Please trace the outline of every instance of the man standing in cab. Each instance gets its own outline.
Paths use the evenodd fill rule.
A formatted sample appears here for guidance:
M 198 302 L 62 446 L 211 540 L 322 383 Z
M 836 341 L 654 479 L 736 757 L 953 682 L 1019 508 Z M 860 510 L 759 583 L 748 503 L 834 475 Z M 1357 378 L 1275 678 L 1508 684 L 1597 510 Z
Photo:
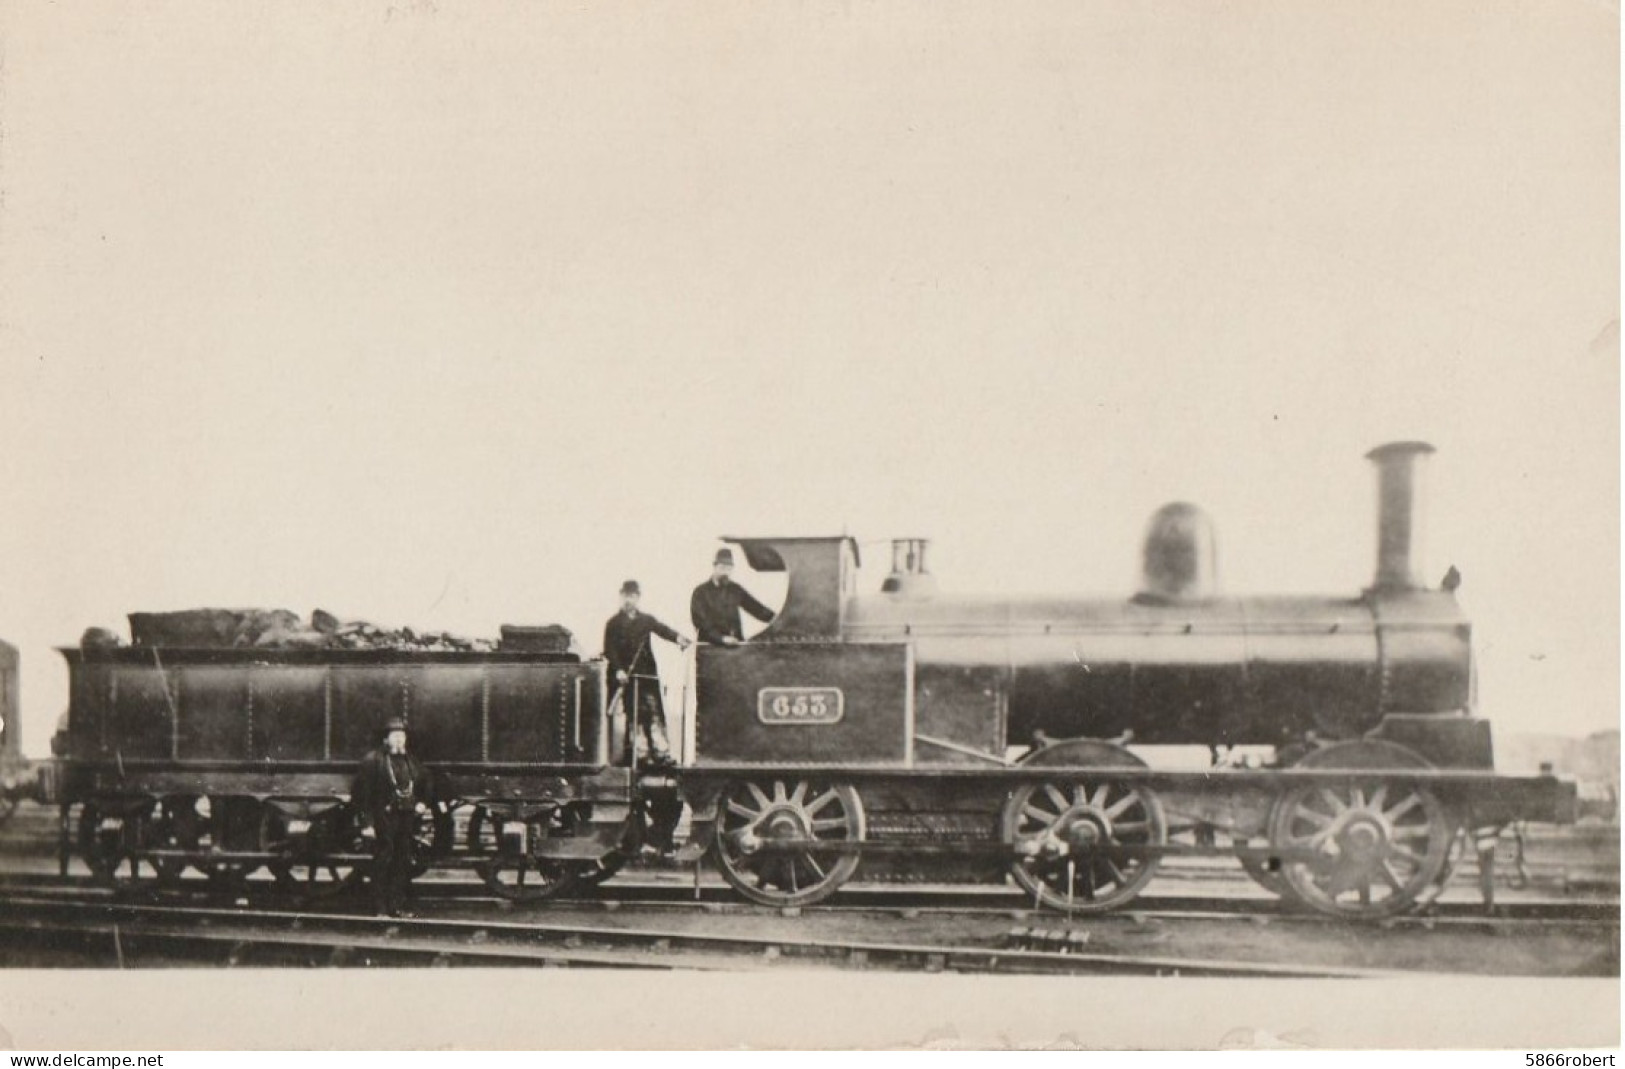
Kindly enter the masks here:
M 721 548 L 714 559 L 712 576 L 693 590 L 691 601 L 691 617 L 700 641 L 709 644 L 736 646 L 743 641 L 740 611 L 746 612 L 756 619 L 765 623 L 774 620 L 774 613 L 730 579 L 735 562 L 730 548 Z
M 395 917 L 414 915 L 405 907 L 413 872 L 419 822 L 425 818 L 419 809 L 433 806 L 432 773 L 413 755 L 407 752 L 407 726 L 403 719 L 393 717 L 384 727 L 383 745 L 363 757 L 352 785 L 352 804 L 374 836 L 373 861 L 370 875 L 379 914 Z
M 603 647 L 609 670 L 609 700 L 613 702 L 622 689 L 629 686 L 635 699 L 640 731 L 638 740 L 629 739 L 627 744 L 646 746 L 651 766 L 668 766 L 672 763 L 657 665 L 652 649 L 651 636 L 657 636 L 688 650 L 691 641 L 654 617 L 640 611 L 641 590 L 637 580 L 628 580 L 620 587 L 621 609 L 606 622 Z M 632 701 L 625 701 L 624 706 L 629 716 L 634 711 Z

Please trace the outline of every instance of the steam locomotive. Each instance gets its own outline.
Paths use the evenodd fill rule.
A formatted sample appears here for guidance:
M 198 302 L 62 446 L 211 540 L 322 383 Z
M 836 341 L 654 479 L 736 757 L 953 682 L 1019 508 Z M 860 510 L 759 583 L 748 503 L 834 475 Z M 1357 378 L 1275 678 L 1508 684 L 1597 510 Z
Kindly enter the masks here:
M 1450 589 L 1429 589 L 1416 576 L 1412 550 L 1421 469 L 1432 447 L 1403 441 L 1370 452 L 1379 477 L 1379 561 L 1372 586 L 1350 597 L 1221 597 L 1214 591 L 1214 527 L 1195 505 L 1171 504 L 1151 518 L 1140 590 L 1124 600 L 969 598 L 939 592 L 923 538 L 893 541 L 890 572 L 876 593 L 859 593 L 859 547 L 852 538 L 729 538 L 756 571 L 787 573 L 787 597 L 775 620 L 749 643 L 696 648 L 696 697 L 675 768 L 647 766 L 626 746 L 640 702 L 608 704 L 604 663 L 557 651 L 438 652 L 130 647 L 66 649 L 72 700 L 49 783 L 60 810 L 62 871 L 75 848 L 95 874 L 167 881 L 239 881 L 260 867 L 305 896 L 341 890 L 366 862 L 366 844 L 347 794 L 351 771 L 389 717 L 409 721 L 415 751 L 435 769 L 441 799 L 422 819 L 422 864 L 469 866 L 500 896 L 529 902 L 611 877 L 636 845 L 644 806 L 678 793 L 692 812 L 683 862 L 709 861 L 744 898 L 782 908 L 821 901 L 851 879 L 1013 880 L 1039 904 L 1076 913 L 1108 910 L 1133 900 L 1170 856 L 1233 857 L 1264 887 L 1326 913 L 1372 919 L 1415 908 L 1438 891 L 1462 848 L 1512 821 L 1572 822 L 1577 798 L 1572 782 L 1495 774 L 1489 723 L 1475 716 L 1470 628 Z M 1211 758 L 1199 769 L 1149 763 L 1172 747 L 1204 747 Z

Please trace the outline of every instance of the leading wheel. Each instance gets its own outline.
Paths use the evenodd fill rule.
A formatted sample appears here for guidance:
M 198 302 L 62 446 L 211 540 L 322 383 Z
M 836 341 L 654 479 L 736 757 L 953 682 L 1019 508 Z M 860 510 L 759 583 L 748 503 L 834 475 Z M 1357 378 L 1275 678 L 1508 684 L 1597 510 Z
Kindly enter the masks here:
M 858 794 L 851 786 L 790 779 L 776 779 L 732 784 L 721 798 L 722 815 L 714 847 L 718 866 L 725 880 L 746 899 L 765 905 L 783 907 L 807 905 L 825 899 L 850 878 L 860 862 L 858 854 L 834 844 L 859 844 L 865 837 L 865 815 Z
M 1111 776 L 1110 768 L 1146 768 L 1142 759 L 1113 744 L 1086 741 L 1060 744 L 1033 754 L 1023 765 L 1070 769 L 1052 780 L 1026 783 L 1012 793 L 1003 811 L 1003 838 L 1017 853 L 1010 870 L 1014 879 L 1042 905 L 1070 913 L 1098 913 L 1118 907 L 1135 898 L 1154 876 L 1161 859 L 1155 851 L 1167 842 L 1167 826 L 1160 800 L 1147 788 Z
M 1391 916 L 1414 908 L 1444 872 L 1456 834 L 1455 821 L 1434 794 L 1403 774 L 1406 770 L 1426 770 L 1432 766 L 1412 751 L 1392 743 L 1365 740 L 1334 745 L 1307 757 L 1296 768 L 1346 769 L 1358 775 L 1324 785 L 1312 784 L 1289 789 L 1276 803 L 1271 816 L 1271 845 L 1282 861 L 1282 875 L 1295 896 L 1321 913 L 1361 919 Z

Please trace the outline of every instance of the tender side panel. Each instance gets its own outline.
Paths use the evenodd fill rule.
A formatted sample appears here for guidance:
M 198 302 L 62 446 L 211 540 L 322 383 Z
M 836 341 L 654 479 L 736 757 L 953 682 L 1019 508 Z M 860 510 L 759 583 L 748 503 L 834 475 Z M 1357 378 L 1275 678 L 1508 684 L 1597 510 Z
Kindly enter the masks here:
M 382 726 L 393 717 L 406 715 L 408 681 L 402 668 L 394 665 L 358 666 L 343 665 L 330 668 L 332 695 L 331 755 L 334 760 L 355 761 L 378 745 Z M 419 751 L 426 760 L 428 755 Z
M 178 706 L 178 686 L 171 692 L 170 672 L 150 664 L 116 665 L 108 675 L 107 704 L 102 708 L 109 712 L 106 740 L 109 752 L 115 752 L 124 759 L 172 759 L 174 750 L 175 712 Z
M 420 755 L 432 755 L 434 761 L 477 762 L 482 759 L 483 698 L 486 668 L 480 665 L 439 664 L 405 668 L 401 678 L 407 687 L 408 721 L 414 748 Z
M 561 695 L 567 681 L 561 672 L 543 673 L 519 666 L 494 666 L 490 674 L 490 753 L 501 760 L 546 763 L 556 763 L 566 759 L 562 745 Z
M 248 671 L 253 687 L 253 730 L 251 756 L 258 761 L 322 761 L 328 758 L 326 727 L 328 716 L 328 669 L 324 666 L 255 666 Z
M 199 665 L 172 669 L 167 672 L 171 689 L 178 692 L 178 727 L 175 757 L 179 760 L 241 760 L 252 752 L 251 734 L 264 734 L 264 725 L 254 724 L 250 699 L 250 673 L 240 666 L 224 665 Z
M 697 765 L 743 763 L 766 765 L 822 764 L 837 765 L 904 765 L 910 761 L 912 748 L 911 653 L 907 644 L 799 643 L 700 648 L 698 660 L 698 707 L 695 736 Z
M 172 656 L 97 658 L 68 650 L 71 680 L 68 757 L 89 761 L 112 760 L 191 765 L 249 764 L 262 771 L 284 762 L 330 763 L 345 768 L 378 744 L 380 728 L 393 716 L 407 719 L 414 751 L 431 763 L 476 765 L 485 761 L 539 764 L 599 762 L 603 719 L 603 667 L 597 663 L 456 661 L 329 664 L 307 658 L 291 662 L 210 657 L 187 660 L 180 650 Z

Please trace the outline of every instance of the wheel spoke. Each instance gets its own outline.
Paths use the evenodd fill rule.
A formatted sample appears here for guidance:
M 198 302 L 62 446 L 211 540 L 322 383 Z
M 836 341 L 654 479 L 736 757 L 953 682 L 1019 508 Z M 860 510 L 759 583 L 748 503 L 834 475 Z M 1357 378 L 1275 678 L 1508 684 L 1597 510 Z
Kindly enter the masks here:
M 1111 783 L 1102 783 L 1096 790 L 1090 799 L 1088 804 L 1093 808 L 1098 809 L 1104 806 L 1106 801 L 1109 796 Z
M 807 785 L 806 781 L 797 781 L 794 789 L 791 793 L 789 799 L 789 803 L 800 806 L 803 803 L 807 789 Z
M 736 801 L 729 799 L 727 805 L 729 812 L 753 822 L 758 815 L 758 811 L 752 810 Z
M 1113 859 L 1107 858 L 1102 859 L 1104 865 L 1115 881 L 1117 886 L 1122 886 L 1128 884 L 1128 877 Z
M 820 881 L 827 879 L 827 873 L 819 864 L 815 857 L 809 854 L 802 857 L 816 874 Z
M 1329 788 L 1321 788 L 1319 792 L 1321 798 L 1331 806 L 1334 815 L 1340 815 L 1350 808 L 1337 793 Z
M 788 799 L 783 781 L 775 780 L 773 784 L 773 800 L 776 802 L 786 802 Z
M 1130 808 L 1140 800 L 1137 792 L 1130 792 L 1117 802 L 1105 810 L 1106 817 L 1114 819 Z
M 1421 797 L 1413 791 L 1393 808 L 1383 812 L 1383 817 L 1391 823 L 1396 822 L 1398 818 L 1421 803 Z
M 1379 866 L 1379 871 L 1385 881 L 1391 886 L 1395 893 L 1403 893 L 1403 882 L 1394 870 L 1391 861 L 1384 859 Z
M 1425 865 L 1425 858 L 1409 848 L 1390 841 L 1389 848 L 1389 856 L 1398 858 L 1419 869 Z
M 1043 810 L 1028 802 L 1022 809 L 1022 814 L 1033 819 L 1046 826 L 1054 822 L 1058 814 Z
M 831 788 L 820 795 L 805 807 L 806 812 L 810 815 L 818 812 L 838 798 L 838 790 Z
M 1388 790 L 1388 785 L 1385 783 L 1378 785 L 1366 805 L 1371 809 L 1381 812 Z
M 1063 812 L 1070 807 L 1065 795 L 1054 785 L 1046 784 L 1044 789 L 1049 799 L 1056 808 L 1058 812 Z
M 845 818 L 836 817 L 813 820 L 810 827 L 815 832 L 839 829 L 845 829 L 847 825 Z
M 759 809 L 767 809 L 772 803 L 767 794 L 763 792 L 759 786 L 753 782 L 747 782 L 746 786 L 758 804 Z
M 1322 828 L 1328 827 L 1334 823 L 1335 818 L 1302 805 L 1294 814 L 1294 817 L 1308 820 Z

